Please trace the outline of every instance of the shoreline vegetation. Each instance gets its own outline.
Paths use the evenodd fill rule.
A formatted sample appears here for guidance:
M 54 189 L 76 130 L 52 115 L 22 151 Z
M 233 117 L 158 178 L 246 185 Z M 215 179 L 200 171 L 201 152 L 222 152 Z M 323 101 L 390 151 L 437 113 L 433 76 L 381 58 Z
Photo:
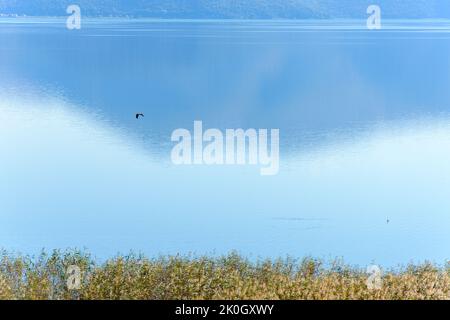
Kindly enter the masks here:
M 235 253 L 220 257 L 192 256 L 167 256 L 151 259 L 141 255 L 132 254 L 116 256 L 102 263 L 97 263 L 88 252 L 75 250 L 62 251 L 57 250 L 50 253 L 43 252 L 37 256 L 27 256 L 9 253 L 5 251 L 0 251 L 0 299 L 7 300 L 21 299 L 30 300 L 88 300 L 109 299 L 114 300 L 155 299 L 160 300 L 197 299 L 201 300 L 222 299 L 226 300 L 255 299 L 269 300 L 328 299 L 350 300 L 355 299 L 400 300 L 413 299 L 441 299 L 450 300 L 450 263 L 440 267 L 429 263 L 410 265 L 394 270 L 384 270 L 381 279 L 381 286 L 376 289 L 369 289 L 367 283 L 369 276 L 365 269 L 349 266 L 338 260 L 327 263 L 313 258 L 251 261 Z M 78 285 L 76 290 L 69 290 L 70 284 Z M 73 272 L 73 266 L 81 272 L 79 276 Z

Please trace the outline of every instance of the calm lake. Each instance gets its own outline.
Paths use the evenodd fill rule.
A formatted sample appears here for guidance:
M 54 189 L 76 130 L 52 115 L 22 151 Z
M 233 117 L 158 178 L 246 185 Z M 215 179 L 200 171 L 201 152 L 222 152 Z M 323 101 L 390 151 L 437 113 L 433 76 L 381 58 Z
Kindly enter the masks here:
M 235 250 L 250 258 L 311 256 L 327 259 L 343 257 L 346 262 L 363 266 L 374 263 L 390 266 L 428 260 L 443 264 L 450 256 L 450 22 L 441 21 L 385 21 L 382 30 L 367 30 L 363 21 L 223 21 L 85 19 L 80 30 L 66 30 L 65 19 L 1 18 L 0 23 L 0 247 L 24 253 L 37 253 L 43 248 L 86 248 L 100 259 L 132 250 L 154 256 L 161 254 L 221 254 Z M 258 166 L 175 166 L 171 161 L 171 133 L 178 128 L 193 130 L 194 120 L 202 120 L 204 128 L 276 128 L 280 130 L 280 166 L 278 175 L 261 177 Z M 146 115 L 136 121 L 135 113 Z

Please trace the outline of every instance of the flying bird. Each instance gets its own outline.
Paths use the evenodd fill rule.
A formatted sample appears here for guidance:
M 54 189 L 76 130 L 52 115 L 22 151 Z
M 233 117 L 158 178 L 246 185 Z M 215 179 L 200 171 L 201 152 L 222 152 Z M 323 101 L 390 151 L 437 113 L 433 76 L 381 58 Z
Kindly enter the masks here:
M 136 115 L 136 119 L 139 119 L 139 117 L 144 117 L 144 114 L 140 113 L 137 113 Z

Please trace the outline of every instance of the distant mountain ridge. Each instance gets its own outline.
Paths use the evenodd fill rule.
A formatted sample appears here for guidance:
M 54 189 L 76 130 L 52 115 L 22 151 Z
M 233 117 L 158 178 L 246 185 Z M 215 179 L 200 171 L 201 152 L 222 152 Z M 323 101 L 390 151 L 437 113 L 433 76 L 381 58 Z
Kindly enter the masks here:
M 319 19 L 342 18 L 366 18 L 366 8 L 372 4 L 378 4 L 382 9 L 382 16 L 386 18 L 450 18 L 450 0 L 0 0 L 0 15 L 54 16 L 64 16 L 66 8 L 71 4 L 76 4 L 81 7 L 83 15 L 94 17 L 103 17 L 107 16 L 124 17 L 171 18 L 214 19 Z

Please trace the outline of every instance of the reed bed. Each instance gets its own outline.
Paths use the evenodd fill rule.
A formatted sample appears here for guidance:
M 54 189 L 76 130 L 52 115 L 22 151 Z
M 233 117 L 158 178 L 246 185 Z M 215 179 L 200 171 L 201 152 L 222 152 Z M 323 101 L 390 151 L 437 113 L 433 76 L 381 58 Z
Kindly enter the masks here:
M 89 253 L 77 250 L 45 252 L 33 257 L 8 253 L 4 251 L 0 253 L 0 299 L 52 300 L 149 299 L 223 299 L 227 300 L 250 299 L 281 299 L 285 300 L 308 299 L 386 299 L 390 300 L 421 299 L 450 299 L 450 263 L 440 267 L 429 263 L 407 266 L 383 271 L 381 287 L 374 289 L 367 286 L 368 275 L 365 269 L 346 265 L 340 260 L 327 263 L 313 258 L 251 261 L 235 253 L 220 257 L 169 256 L 150 259 L 136 254 L 120 255 L 98 264 Z M 75 289 L 68 284 L 75 283 L 68 272 L 70 266 L 77 266 L 81 272 L 80 280 Z

